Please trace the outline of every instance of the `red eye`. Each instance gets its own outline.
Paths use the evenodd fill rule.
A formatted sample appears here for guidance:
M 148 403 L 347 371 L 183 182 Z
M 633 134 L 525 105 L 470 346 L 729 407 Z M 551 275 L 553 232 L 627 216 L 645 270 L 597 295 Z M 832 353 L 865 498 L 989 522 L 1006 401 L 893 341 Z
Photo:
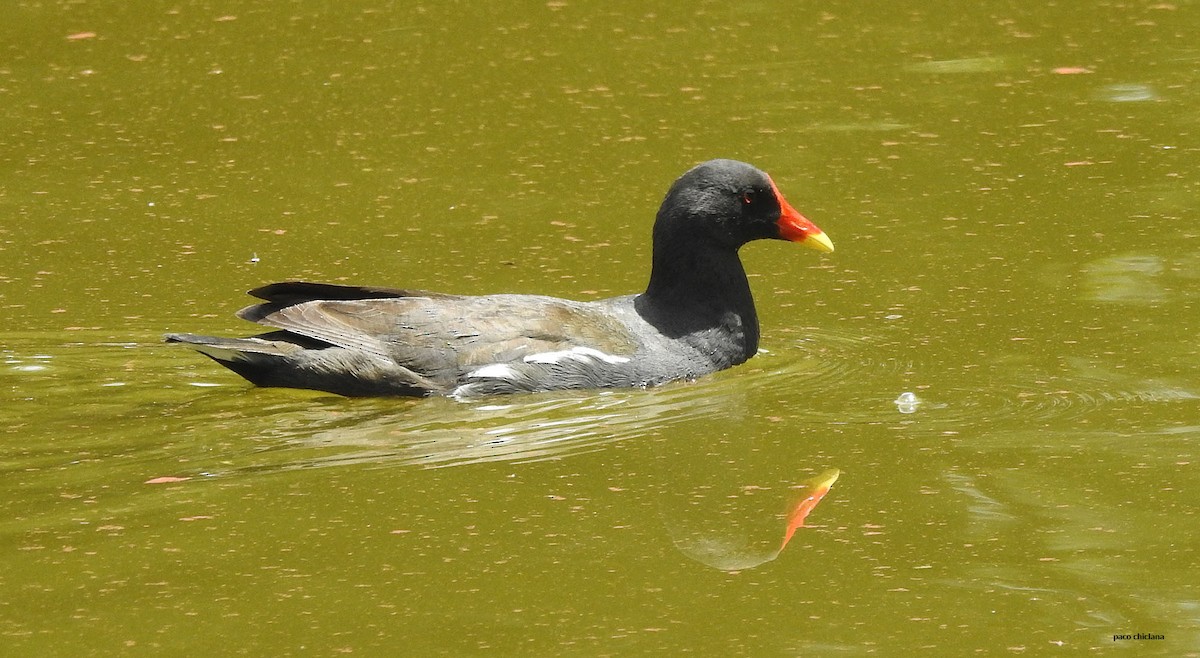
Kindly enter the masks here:
M 749 192 L 744 192 L 741 199 L 744 205 L 750 205 L 754 202 L 754 198 L 753 194 Z

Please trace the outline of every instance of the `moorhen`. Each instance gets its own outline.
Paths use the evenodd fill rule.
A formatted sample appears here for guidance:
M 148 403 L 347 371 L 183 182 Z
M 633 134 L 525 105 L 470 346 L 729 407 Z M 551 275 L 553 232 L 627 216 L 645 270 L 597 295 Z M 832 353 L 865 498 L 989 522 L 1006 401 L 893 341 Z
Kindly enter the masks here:
M 758 319 L 738 249 L 750 240 L 785 239 L 831 253 L 833 245 L 823 232 L 787 203 L 769 176 L 749 164 L 720 158 L 693 167 L 672 184 L 659 210 L 653 229 L 653 258 L 649 283 L 644 293 L 583 302 L 542 296 L 511 294 L 464 296 L 421 291 L 299 282 L 273 283 L 249 292 L 265 302 L 240 310 L 238 317 L 277 329 L 254 337 L 231 339 L 182 333 L 166 335 L 166 342 L 185 343 L 257 385 L 321 390 L 347 396 L 449 396 L 464 398 L 485 394 L 584 388 L 641 387 L 694 378 L 745 362 L 757 352 L 759 337 Z

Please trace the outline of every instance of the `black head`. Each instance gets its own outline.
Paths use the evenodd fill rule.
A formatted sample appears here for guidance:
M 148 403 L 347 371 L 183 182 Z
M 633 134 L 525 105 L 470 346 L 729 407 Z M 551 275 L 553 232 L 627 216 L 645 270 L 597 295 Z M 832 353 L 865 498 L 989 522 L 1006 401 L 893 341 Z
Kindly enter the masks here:
M 747 242 L 758 239 L 782 239 L 801 242 L 823 251 L 832 251 L 832 245 L 822 232 L 787 203 L 767 174 L 748 164 L 734 160 L 718 159 L 700 164 L 682 175 L 670 188 L 659 211 L 655 227 L 655 240 L 676 240 L 686 235 L 691 240 L 700 240 L 735 250 Z

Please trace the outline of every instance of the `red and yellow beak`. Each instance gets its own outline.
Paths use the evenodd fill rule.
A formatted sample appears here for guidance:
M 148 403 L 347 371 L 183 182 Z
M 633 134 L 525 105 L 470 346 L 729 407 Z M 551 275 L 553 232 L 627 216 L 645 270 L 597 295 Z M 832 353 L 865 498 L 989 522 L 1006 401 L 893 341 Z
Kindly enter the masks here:
M 814 249 L 828 253 L 834 251 L 833 243 L 822 230 L 802 215 L 788 203 L 772 181 L 772 187 L 781 209 L 781 214 L 777 224 L 780 238 L 793 242 L 797 242 Z

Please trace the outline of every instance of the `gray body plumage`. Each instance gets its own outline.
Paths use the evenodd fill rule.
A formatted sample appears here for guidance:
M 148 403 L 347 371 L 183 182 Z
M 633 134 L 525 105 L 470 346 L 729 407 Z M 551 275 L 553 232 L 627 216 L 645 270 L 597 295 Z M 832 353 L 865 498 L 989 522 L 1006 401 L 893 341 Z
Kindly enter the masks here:
M 239 317 L 274 329 L 250 338 L 229 339 L 181 333 L 167 335 L 166 341 L 187 344 L 258 385 L 317 389 L 345 395 L 463 396 L 561 389 L 650 386 L 669 381 L 694 378 L 744 362 L 758 351 L 759 327 L 751 292 L 737 250 L 755 239 L 788 239 L 828 251 L 833 247 L 821 232 L 786 203 L 767 175 L 746 163 L 715 159 L 689 170 L 671 186 L 657 215 L 653 231 L 653 260 L 649 283 L 644 293 L 586 302 L 531 295 L 460 296 L 418 291 L 296 282 L 270 284 L 249 293 L 264 301 L 239 311 Z

